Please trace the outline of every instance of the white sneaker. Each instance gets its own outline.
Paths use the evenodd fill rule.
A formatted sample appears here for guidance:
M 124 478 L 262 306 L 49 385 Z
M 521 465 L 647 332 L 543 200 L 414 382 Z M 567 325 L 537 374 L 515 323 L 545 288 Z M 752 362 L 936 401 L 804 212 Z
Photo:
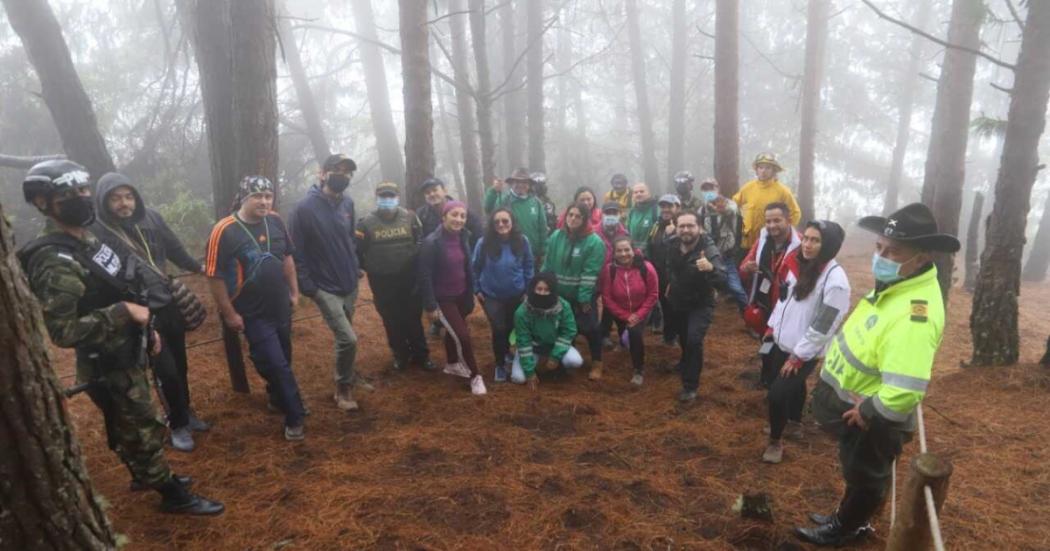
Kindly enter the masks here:
M 469 369 L 463 362 L 453 363 L 447 364 L 443 370 L 443 372 L 447 374 L 464 378 L 470 378 L 471 374 Z
M 483 379 L 481 375 L 475 375 L 471 380 L 470 387 L 471 385 L 471 390 L 474 395 L 485 395 L 487 392 Z

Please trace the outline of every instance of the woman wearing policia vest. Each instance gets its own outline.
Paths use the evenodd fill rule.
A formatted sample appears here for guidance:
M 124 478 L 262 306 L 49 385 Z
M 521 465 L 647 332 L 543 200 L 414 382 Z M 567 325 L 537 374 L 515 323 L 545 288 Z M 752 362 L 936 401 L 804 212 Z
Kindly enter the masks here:
M 876 216 L 861 218 L 859 226 L 879 235 L 871 265 L 876 281 L 875 289 L 859 301 L 830 346 L 812 400 L 813 413 L 824 428 L 835 431 L 839 439 L 839 453 L 846 489 L 837 511 L 829 515 L 810 514 L 817 527 L 796 528 L 797 536 L 816 545 L 844 545 L 872 531 L 868 522 L 885 500 L 892 473 L 892 466 L 915 427 L 915 409 L 924 398 L 945 324 L 944 306 L 933 260 L 934 252 L 953 253 L 960 249 L 956 237 L 939 233 L 936 221 L 927 206 L 914 202 L 885 218 Z
M 768 463 L 780 463 L 783 455 L 782 437 L 787 429 L 787 437 L 798 440 L 801 436 L 801 417 L 806 397 L 806 380 L 824 354 L 826 346 L 848 311 L 850 302 L 850 287 L 845 269 L 834 260 L 841 247 L 845 234 L 840 225 L 830 221 L 809 221 L 803 229 L 801 246 L 787 256 L 776 279 L 781 289 L 778 300 L 773 309 L 761 350 L 763 369 L 773 373 L 768 393 L 769 443 L 761 459 Z

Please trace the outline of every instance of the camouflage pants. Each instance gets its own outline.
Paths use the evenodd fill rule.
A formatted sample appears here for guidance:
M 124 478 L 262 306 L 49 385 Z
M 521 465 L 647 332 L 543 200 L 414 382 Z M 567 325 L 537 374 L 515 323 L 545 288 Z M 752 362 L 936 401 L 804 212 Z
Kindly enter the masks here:
M 129 470 L 133 478 L 151 487 L 156 488 L 171 478 L 170 467 L 163 453 L 165 427 L 158 419 L 158 415 L 151 398 L 151 386 L 146 372 L 127 363 L 116 367 L 106 359 L 96 362 L 77 358 L 77 378 L 79 382 L 97 381 L 86 393 L 103 413 L 109 448 L 114 451 Z

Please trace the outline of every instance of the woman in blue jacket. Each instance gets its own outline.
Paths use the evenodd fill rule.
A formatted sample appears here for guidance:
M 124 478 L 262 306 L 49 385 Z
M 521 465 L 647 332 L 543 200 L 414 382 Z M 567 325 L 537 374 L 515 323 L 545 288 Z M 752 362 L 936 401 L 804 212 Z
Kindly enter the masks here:
M 520 304 L 528 283 L 534 275 L 534 259 L 528 238 L 523 235 L 510 210 L 506 208 L 499 208 L 491 213 L 483 237 L 475 245 L 472 257 L 472 268 L 476 297 L 482 305 L 491 327 L 493 354 L 496 362 L 494 380 L 501 383 L 507 380 L 513 358 L 509 353 L 510 345 L 510 334 L 514 327 L 514 313 Z M 523 372 L 513 377 L 514 382 L 521 384 L 525 382 Z

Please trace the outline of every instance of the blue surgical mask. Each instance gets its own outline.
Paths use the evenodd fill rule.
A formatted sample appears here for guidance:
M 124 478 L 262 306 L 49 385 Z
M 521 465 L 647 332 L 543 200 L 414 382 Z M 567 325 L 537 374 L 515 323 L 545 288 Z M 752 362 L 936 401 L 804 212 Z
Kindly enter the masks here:
M 894 283 L 903 279 L 900 274 L 900 270 L 903 264 L 911 261 L 915 256 L 903 263 L 900 263 L 883 257 L 875 252 L 872 259 L 872 271 L 876 281 L 883 283 Z
M 383 210 L 392 210 L 396 209 L 399 205 L 399 197 L 379 197 L 377 200 L 377 205 L 378 209 Z
M 702 192 L 702 198 L 705 203 L 709 203 L 712 202 L 718 198 L 718 192 L 707 190 Z
M 618 215 L 603 215 L 602 220 L 604 226 L 614 226 L 620 223 L 620 219 Z

